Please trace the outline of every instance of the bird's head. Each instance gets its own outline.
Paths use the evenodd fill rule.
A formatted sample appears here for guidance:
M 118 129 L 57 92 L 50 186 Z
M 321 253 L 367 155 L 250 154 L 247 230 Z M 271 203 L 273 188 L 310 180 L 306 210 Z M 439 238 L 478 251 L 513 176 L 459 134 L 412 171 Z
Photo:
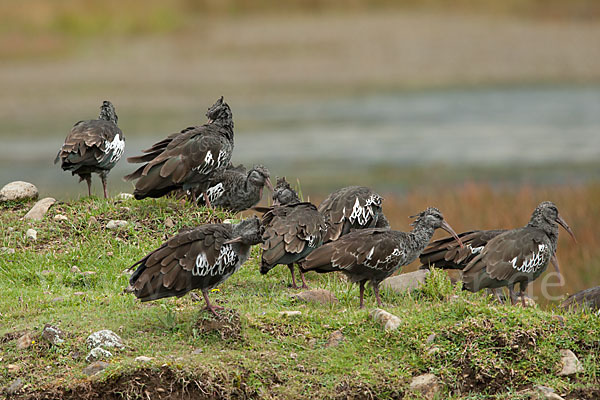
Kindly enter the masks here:
M 206 114 L 208 120 L 208 124 L 215 123 L 222 125 L 229 126 L 233 129 L 232 113 L 230 108 L 227 103 L 225 103 L 222 95 L 208 110 Z
M 273 187 L 270 181 L 270 175 L 269 170 L 265 167 L 261 165 L 256 165 L 248 172 L 248 181 L 253 184 L 262 188 L 265 184 L 269 190 L 273 193 Z
M 279 205 L 283 205 L 301 202 L 299 197 L 297 193 L 290 185 L 286 180 L 284 176 L 281 178 L 277 178 L 277 183 L 273 191 L 272 197 L 274 206 Z
M 416 218 L 414 222 L 411 225 L 415 227 L 429 227 L 435 229 L 441 228 L 447 232 L 452 235 L 459 244 L 462 249 L 464 246 L 462 242 L 456 233 L 450 225 L 445 221 L 443 216 L 439 209 L 434 207 L 430 207 L 418 214 L 410 217 L 412 218 Z
M 255 216 L 243 220 L 233 226 L 233 238 L 225 242 L 225 244 L 236 243 L 241 243 L 247 245 L 254 245 L 262 242 L 262 236 L 264 232 L 264 229 L 261 224 L 259 219 Z
M 99 118 L 100 119 L 113 122 L 113 123 L 117 124 L 118 120 L 118 117 L 116 113 L 115 109 L 113 105 L 110 101 L 106 100 L 101 104 Z
M 537 206 L 532 215 L 529 225 L 538 227 L 548 231 L 556 228 L 556 233 L 558 232 L 557 227 L 559 225 L 565 229 L 576 243 L 576 239 L 573 232 L 566 222 L 560 215 L 556 205 L 550 201 L 544 201 Z

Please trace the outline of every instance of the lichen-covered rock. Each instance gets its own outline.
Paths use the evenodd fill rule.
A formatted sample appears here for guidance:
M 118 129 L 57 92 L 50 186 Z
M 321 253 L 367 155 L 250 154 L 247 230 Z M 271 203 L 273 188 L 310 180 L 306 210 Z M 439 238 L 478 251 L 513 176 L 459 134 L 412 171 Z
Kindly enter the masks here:
M 38 201 L 29 211 L 24 217 L 25 219 L 34 220 L 41 220 L 50 208 L 56 201 L 54 198 L 48 197 Z
M 371 317 L 378 322 L 383 326 L 385 330 L 394 330 L 398 328 L 401 322 L 400 318 L 382 309 L 376 308 L 370 312 Z
M 409 386 L 410 391 L 420 393 L 424 398 L 429 400 L 437 397 L 441 389 L 440 385 L 439 380 L 435 375 L 431 374 L 424 374 L 413 378 Z
M 101 330 L 90 334 L 86 340 L 86 345 L 91 349 L 99 347 L 106 348 L 118 348 L 120 349 L 124 347 L 123 341 L 117 334 L 110 330 Z
M 99 360 L 105 360 L 110 358 L 114 355 L 111 352 L 100 347 L 94 347 L 86 357 L 86 361 L 89 362 Z
M 571 350 L 565 349 L 560 350 L 561 360 L 562 367 L 560 372 L 557 374 L 560 376 L 566 376 L 573 375 L 577 373 L 584 372 L 583 366 L 574 353 Z
M 16 181 L 6 184 L 0 191 L 0 202 L 11 201 L 20 201 L 24 200 L 37 199 L 39 195 L 39 192 L 36 186 L 30 183 L 21 181 Z
M 107 229 L 114 230 L 124 227 L 128 225 L 128 222 L 124 220 L 111 220 L 107 223 L 106 227 Z
M 30 240 L 36 241 L 37 239 L 37 231 L 34 229 L 31 228 L 26 231 L 26 237 L 29 241 Z
M 53 345 L 58 345 L 64 342 L 64 334 L 59 328 L 49 324 L 46 324 L 42 332 L 42 338 L 44 339 Z

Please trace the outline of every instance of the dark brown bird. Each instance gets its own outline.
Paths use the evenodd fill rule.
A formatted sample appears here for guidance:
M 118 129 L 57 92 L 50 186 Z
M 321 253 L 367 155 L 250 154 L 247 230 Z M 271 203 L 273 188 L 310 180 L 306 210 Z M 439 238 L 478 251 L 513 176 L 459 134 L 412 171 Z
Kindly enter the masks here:
M 501 233 L 488 241 L 480 252 L 474 256 L 463 270 L 463 288 L 470 291 L 475 292 L 485 288 L 492 288 L 508 287 L 513 305 L 516 300 L 514 289 L 515 284 L 519 284 L 521 297 L 528 284 L 534 280 L 544 272 L 556 250 L 558 237 L 558 227 L 559 223 L 575 240 L 575 238 L 570 228 L 560 215 L 555 205 L 551 202 L 546 201 L 539 204 L 534 211 L 529 222 L 526 226 Z M 524 297 L 522 301 L 524 306 Z
M 91 173 L 98 173 L 102 181 L 104 197 L 108 198 L 106 178 L 109 172 L 121 158 L 125 147 L 125 137 L 117 125 L 118 119 L 115 109 L 110 101 L 104 101 L 100 109 L 99 119 L 80 121 L 75 124 L 66 138 L 54 161 L 55 165 L 60 159 L 62 169 L 78 175 L 80 180 L 86 180 L 88 188 L 88 195 L 91 196 Z
M 570 296 L 561 303 L 561 308 L 569 310 L 567 309 L 579 310 L 584 308 L 588 308 L 595 312 L 600 313 L 600 285 L 595 287 L 591 288 L 581 291 Z
M 367 187 L 359 186 L 350 186 L 338 190 L 330 194 L 318 207 L 319 212 L 329 220 L 330 226 L 324 240 L 326 242 L 336 240 L 341 236 L 346 234 L 353 230 L 369 228 L 389 228 L 389 223 L 382 211 L 382 204 L 383 198 Z
M 353 282 L 358 282 L 360 286 L 360 307 L 364 308 L 364 287 L 367 281 L 371 283 L 378 305 L 382 305 L 379 293 L 379 284 L 386 278 L 390 276 L 402 266 L 410 263 L 415 260 L 430 240 L 437 228 L 442 228 L 454 236 L 460 244 L 460 240 L 437 208 L 430 207 L 416 216 L 416 220 L 412 224 L 413 230 L 408 233 L 388 229 L 376 228 L 364 229 L 351 232 L 341 237 L 337 240 L 326 244 L 309 254 L 301 265 L 301 270 L 322 273 L 341 271 Z
M 229 164 L 234 145 L 233 123 L 231 110 L 221 97 L 207 112 L 208 122 L 201 126 L 187 128 L 178 133 L 173 134 L 144 151 L 144 155 L 128 158 L 129 163 L 146 163 L 131 174 L 124 177 L 125 180 L 136 180 L 134 194 L 137 200 L 147 197 L 160 197 L 170 192 L 178 189 L 204 192 L 208 187 L 210 176 L 226 168 Z
M 294 272 L 294 264 L 300 261 L 323 243 L 323 238 L 327 229 L 327 225 L 323 217 L 314 205 L 308 202 L 301 202 L 297 194 L 283 177 L 282 179 L 278 179 L 273 195 L 273 207 L 258 209 L 265 212 L 260 222 L 265 229 L 263 237 L 261 264 L 260 273 L 265 274 L 278 264 L 286 264 L 290 270 L 292 281 L 292 288 L 297 288 Z M 307 284 L 301 270 L 302 288 L 308 288 Z
M 211 304 L 207 293 L 236 272 L 249 257 L 251 246 L 260 243 L 262 230 L 258 218 L 252 217 L 234 225 L 225 223 L 203 225 L 192 229 L 184 230 L 164 243 L 158 248 L 134 264 L 130 269 L 137 267 L 129 281 L 135 295 L 143 302 L 174 296 L 180 297 L 194 289 L 200 289 L 206 302 L 206 309 L 217 315 L 215 310 L 223 308 Z

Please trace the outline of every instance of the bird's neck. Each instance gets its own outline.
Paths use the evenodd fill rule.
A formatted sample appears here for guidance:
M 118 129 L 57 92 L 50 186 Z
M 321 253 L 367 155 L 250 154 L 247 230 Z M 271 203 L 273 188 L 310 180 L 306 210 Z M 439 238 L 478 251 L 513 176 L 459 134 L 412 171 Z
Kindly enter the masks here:
M 410 246 L 411 250 L 415 251 L 419 254 L 422 252 L 430 241 L 435 231 L 433 227 L 426 225 L 417 224 L 409 234 Z

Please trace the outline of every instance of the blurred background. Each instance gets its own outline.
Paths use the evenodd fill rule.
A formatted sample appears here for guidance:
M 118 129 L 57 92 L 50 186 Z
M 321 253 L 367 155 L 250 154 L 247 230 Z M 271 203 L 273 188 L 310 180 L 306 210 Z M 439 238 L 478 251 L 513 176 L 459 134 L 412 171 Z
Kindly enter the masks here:
M 265 164 L 274 176 L 285 176 L 301 188 L 304 198 L 319 203 L 331 190 L 353 184 L 371 186 L 386 198 L 383 208 L 397 230 L 408 230 L 409 216 L 432 204 L 439 207 L 457 231 L 524 226 L 537 202 L 553 200 L 580 240 L 577 246 L 562 233 L 558 253 L 567 285 L 549 290 L 556 295 L 600 284 L 600 90 L 600 3 L 596 0 L 255 0 L 191 0 L 128 2 L 112 0 L 34 0 L 22 1 L 0 0 L 0 185 L 17 179 L 36 183 L 42 194 L 65 200 L 86 194 L 86 187 L 51 162 L 71 127 L 78 120 L 96 118 L 103 99 L 113 101 L 127 142 L 125 156 L 135 155 L 168 134 L 206 121 L 204 112 L 221 94 L 231 106 L 235 123 L 234 163 Z M 123 159 L 109 175 L 109 189 L 113 194 L 133 189 L 120 178 L 134 169 Z M 95 194 L 101 195 L 100 181 L 93 177 Z

